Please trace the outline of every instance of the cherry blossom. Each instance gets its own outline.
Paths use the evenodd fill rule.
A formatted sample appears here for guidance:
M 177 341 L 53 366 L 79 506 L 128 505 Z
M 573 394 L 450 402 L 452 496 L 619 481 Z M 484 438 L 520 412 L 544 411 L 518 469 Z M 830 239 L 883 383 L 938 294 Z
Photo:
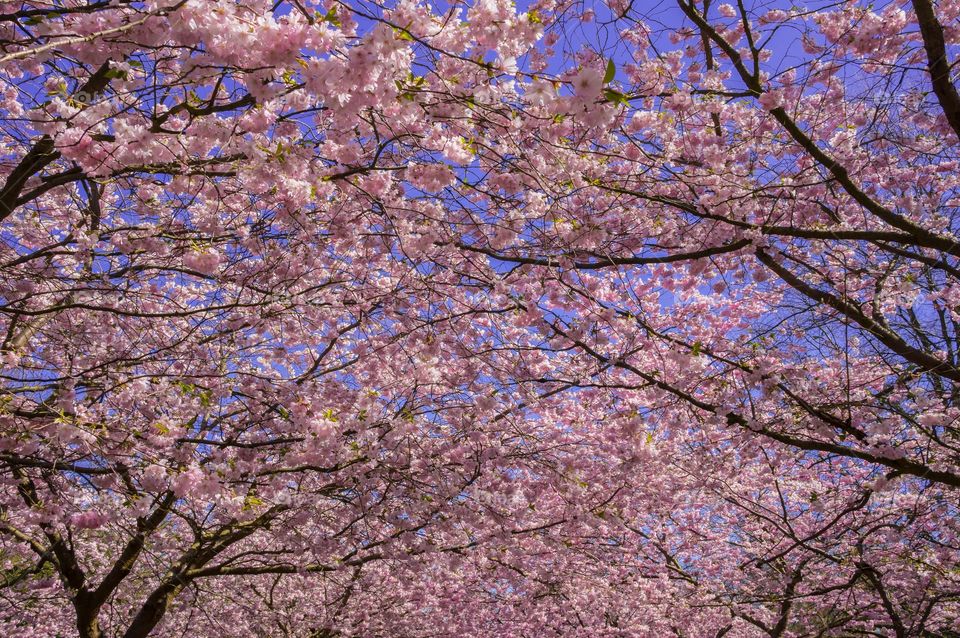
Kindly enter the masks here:
M 960 49 L 960 2 L 761 2 L 575 3 L 564 0 L 425 2 L 29 2 L 3 3 L 1 36 L 0 309 L 3 388 L 0 423 L 0 633 L 17 638 L 191 636 L 379 637 L 954 636 L 959 623 L 960 489 L 960 283 L 957 206 L 960 97 L 951 70 Z

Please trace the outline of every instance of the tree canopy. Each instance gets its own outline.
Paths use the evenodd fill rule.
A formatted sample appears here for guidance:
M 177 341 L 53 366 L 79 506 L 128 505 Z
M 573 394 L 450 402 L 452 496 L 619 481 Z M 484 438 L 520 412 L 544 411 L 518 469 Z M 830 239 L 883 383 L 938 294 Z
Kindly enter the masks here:
M 276 637 L 302 638 L 911 636 L 957 638 L 960 628 L 960 105 L 954 66 L 960 57 L 960 1 L 783 0 L 505 1 L 501 0 L 18 0 L 0 4 L 0 634 L 13 638 Z

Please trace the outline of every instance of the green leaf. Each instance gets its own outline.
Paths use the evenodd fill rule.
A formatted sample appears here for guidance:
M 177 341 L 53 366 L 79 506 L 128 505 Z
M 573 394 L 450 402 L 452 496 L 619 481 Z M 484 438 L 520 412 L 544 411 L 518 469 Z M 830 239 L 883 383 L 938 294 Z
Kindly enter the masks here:
M 702 343 L 699 341 L 697 341 L 693 344 L 692 351 L 693 356 L 699 356 L 701 352 L 702 347 Z
M 337 7 L 333 7 L 323 16 L 322 20 L 330 24 L 335 27 L 341 27 L 341 22 L 337 14 Z
M 605 85 L 610 82 L 615 78 L 616 72 L 616 67 L 614 61 L 610 59 L 607 65 L 606 70 L 603 81 Z
M 612 89 L 604 89 L 603 93 L 606 100 L 611 103 L 629 106 L 629 101 L 624 94 Z
M 257 496 L 251 494 L 246 497 L 243 506 L 242 511 L 248 511 L 256 507 L 264 504 L 263 500 Z

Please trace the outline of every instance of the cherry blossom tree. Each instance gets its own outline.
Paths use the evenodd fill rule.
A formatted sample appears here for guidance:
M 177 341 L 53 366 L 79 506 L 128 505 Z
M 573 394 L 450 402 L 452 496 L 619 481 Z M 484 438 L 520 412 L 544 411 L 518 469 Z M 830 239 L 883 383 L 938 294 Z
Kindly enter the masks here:
M 0 628 L 10 637 L 298 636 L 956 636 L 960 620 L 960 437 L 960 274 L 956 239 L 960 102 L 951 66 L 958 55 L 960 2 L 920 0 L 899 3 L 637 2 L 302 2 L 32 0 L 2 3 L 0 207 L 0 309 L 3 388 L 0 427 Z

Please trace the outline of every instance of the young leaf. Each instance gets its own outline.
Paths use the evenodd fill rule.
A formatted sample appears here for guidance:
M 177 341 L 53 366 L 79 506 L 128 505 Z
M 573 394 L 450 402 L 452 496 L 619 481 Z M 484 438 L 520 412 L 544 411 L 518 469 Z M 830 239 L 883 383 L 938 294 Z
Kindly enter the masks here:
M 615 78 L 616 72 L 616 66 L 613 60 L 611 58 L 608 62 L 603 80 L 604 84 L 608 84 Z

